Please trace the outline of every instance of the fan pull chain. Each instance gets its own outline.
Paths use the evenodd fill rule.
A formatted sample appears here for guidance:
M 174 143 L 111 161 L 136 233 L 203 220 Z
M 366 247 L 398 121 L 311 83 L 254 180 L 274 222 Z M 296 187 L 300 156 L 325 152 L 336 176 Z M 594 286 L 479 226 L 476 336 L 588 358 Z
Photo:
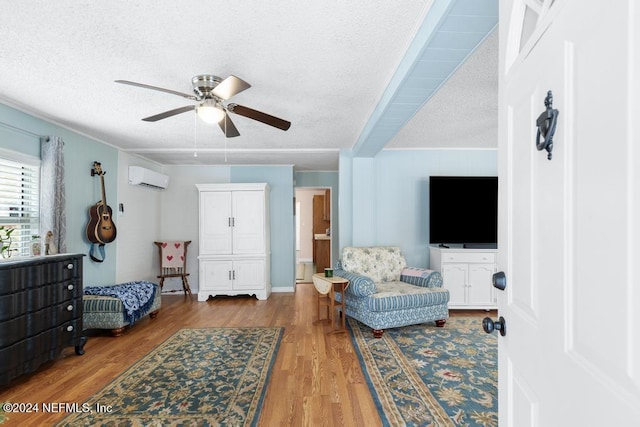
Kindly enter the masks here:
M 227 116 L 225 112 L 224 120 L 223 118 L 224 122 L 225 146 L 224 153 L 225 159 L 225 163 L 227 163 L 227 139 L 228 141 L 227 132 Z
M 197 114 L 194 114 L 194 150 L 193 157 L 196 158 L 198 157 L 197 150 Z

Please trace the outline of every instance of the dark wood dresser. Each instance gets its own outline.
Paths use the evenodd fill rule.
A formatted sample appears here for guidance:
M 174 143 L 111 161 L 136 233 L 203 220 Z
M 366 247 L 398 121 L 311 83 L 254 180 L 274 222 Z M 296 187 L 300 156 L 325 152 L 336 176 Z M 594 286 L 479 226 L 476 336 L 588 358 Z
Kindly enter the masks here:
M 62 254 L 0 261 L 0 386 L 7 384 L 15 377 L 34 371 L 45 362 L 56 359 L 65 347 L 74 346 L 77 354 L 81 356 L 86 339 L 83 335 L 82 319 L 83 315 L 82 254 Z

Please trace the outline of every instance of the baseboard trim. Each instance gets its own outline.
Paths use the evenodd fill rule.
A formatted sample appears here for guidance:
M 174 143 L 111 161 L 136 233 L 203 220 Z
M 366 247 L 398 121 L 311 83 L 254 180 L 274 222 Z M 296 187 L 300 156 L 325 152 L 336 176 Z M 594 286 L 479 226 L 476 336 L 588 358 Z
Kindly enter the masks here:
M 296 291 L 294 286 L 280 286 L 278 287 L 272 287 L 271 292 L 274 293 L 288 293 Z

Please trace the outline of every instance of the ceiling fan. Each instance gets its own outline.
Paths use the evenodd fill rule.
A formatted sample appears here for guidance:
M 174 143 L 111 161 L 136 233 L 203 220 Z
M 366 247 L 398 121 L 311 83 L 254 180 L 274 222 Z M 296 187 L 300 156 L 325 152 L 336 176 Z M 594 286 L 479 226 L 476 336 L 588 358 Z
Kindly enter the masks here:
M 153 122 L 190 111 L 195 110 L 197 115 L 204 121 L 208 123 L 218 123 L 220 127 L 227 137 L 236 137 L 240 134 L 227 113 L 231 112 L 258 121 L 285 131 L 291 126 L 290 122 L 250 108 L 233 103 L 226 104 L 222 103 L 235 95 L 251 87 L 251 85 L 238 77 L 232 75 L 224 79 L 210 74 L 202 74 L 192 78 L 193 95 L 150 85 L 124 80 L 116 80 L 115 82 L 173 94 L 198 102 L 198 104 L 181 107 L 141 119 L 144 121 Z

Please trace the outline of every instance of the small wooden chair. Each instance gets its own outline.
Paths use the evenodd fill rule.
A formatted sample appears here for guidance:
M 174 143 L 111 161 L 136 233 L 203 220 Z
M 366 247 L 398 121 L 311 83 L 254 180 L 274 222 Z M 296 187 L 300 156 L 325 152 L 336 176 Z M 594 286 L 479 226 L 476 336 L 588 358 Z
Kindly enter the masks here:
M 160 280 L 160 288 L 162 289 L 165 278 L 172 278 L 181 277 L 183 289 L 185 293 L 185 298 L 188 294 L 192 299 L 192 294 L 187 277 L 190 274 L 186 272 L 187 258 L 187 248 L 191 241 L 177 241 L 157 242 L 153 242 L 159 248 L 160 264 L 160 274 L 157 276 Z

